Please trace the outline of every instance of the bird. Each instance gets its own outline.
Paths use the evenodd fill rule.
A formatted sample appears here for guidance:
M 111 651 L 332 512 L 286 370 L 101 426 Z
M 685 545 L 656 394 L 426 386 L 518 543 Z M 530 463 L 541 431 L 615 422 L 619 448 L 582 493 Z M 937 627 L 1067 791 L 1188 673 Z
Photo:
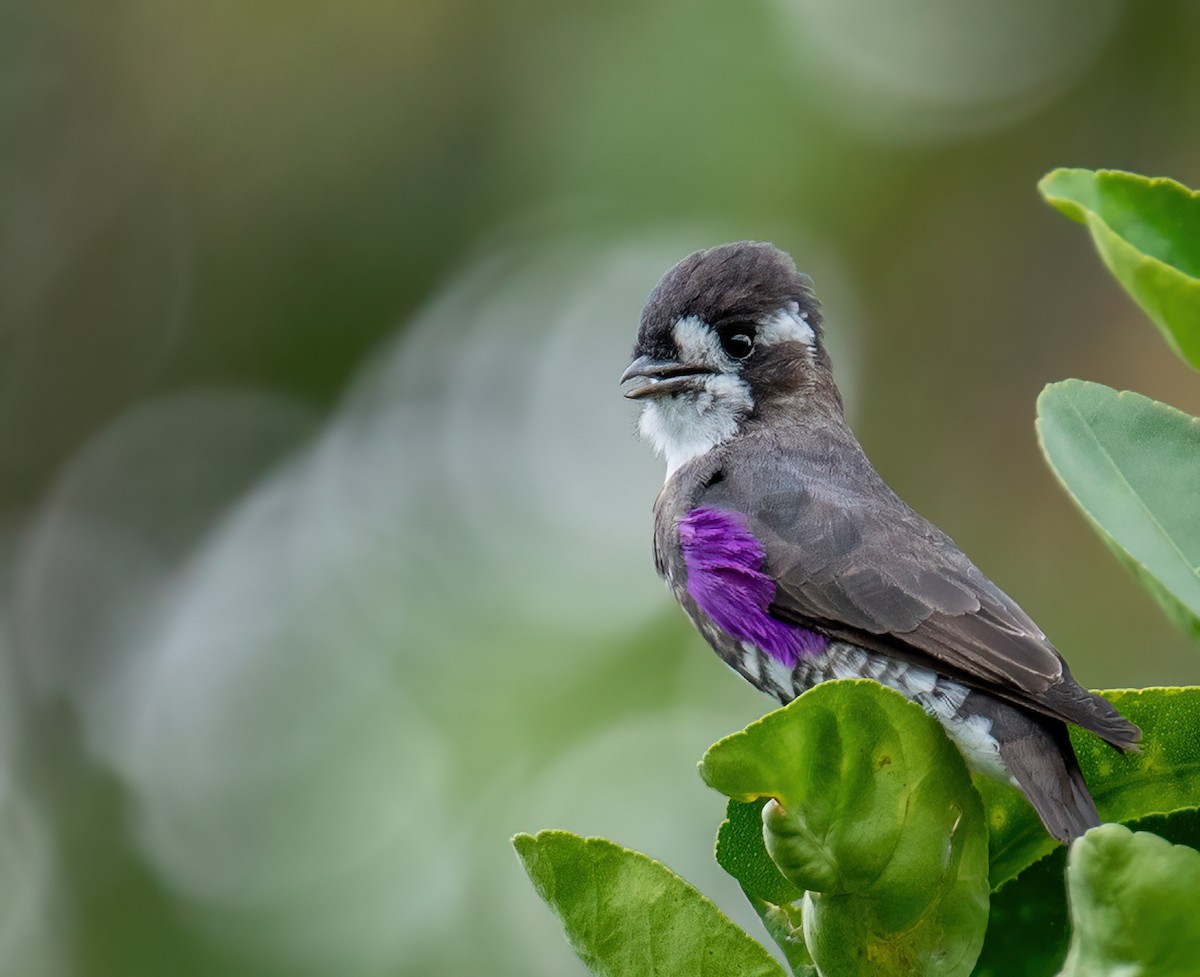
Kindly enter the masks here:
M 903 502 L 878 474 L 848 425 L 824 340 L 822 311 L 810 280 L 789 255 L 766 242 L 743 241 L 694 252 L 675 265 L 651 292 L 642 313 L 631 363 L 621 376 L 625 396 L 641 405 L 638 431 L 666 461 L 666 480 L 654 504 L 655 566 L 694 625 L 725 663 L 754 686 L 785 704 L 821 681 L 865 677 L 897 690 L 938 720 L 972 769 L 1019 788 L 1051 836 L 1068 844 L 1100 820 L 1068 735 L 1068 723 L 1090 731 L 1120 751 L 1136 751 L 1141 731 L 1101 696 L 1082 688 L 1044 632 L 939 529 Z

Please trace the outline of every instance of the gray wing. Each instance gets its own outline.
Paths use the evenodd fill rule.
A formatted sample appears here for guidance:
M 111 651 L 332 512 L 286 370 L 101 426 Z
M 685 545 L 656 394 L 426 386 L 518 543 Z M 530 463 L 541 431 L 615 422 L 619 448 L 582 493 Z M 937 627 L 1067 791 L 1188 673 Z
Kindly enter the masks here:
M 722 476 L 701 497 L 700 504 L 726 505 L 743 513 L 765 550 L 767 567 L 778 583 L 772 613 L 783 619 L 818 629 L 840 639 L 928 664 L 1030 709 L 1089 728 L 1124 749 L 1136 742 L 1136 730 L 1108 702 L 1079 687 L 1044 634 L 1013 600 L 985 577 L 945 534 L 912 510 L 886 486 L 856 445 L 807 456 L 785 451 L 726 457 Z

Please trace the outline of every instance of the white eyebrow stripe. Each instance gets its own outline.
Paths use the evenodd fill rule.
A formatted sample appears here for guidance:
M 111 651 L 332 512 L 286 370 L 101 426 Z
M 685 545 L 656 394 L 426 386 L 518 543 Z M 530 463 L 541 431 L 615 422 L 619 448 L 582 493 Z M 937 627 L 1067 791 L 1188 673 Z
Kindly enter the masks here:
M 716 332 L 706 323 L 695 315 L 681 318 L 675 324 L 672 331 L 681 362 L 686 363 L 719 366 L 727 361 Z
M 769 345 L 792 341 L 799 342 L 811 347 L 815 345 L 815 332 L 807 320 L 807 313 L 801 311 L 797 302 L 793 301 L 760 323 L 757 335 L 758 342 Z

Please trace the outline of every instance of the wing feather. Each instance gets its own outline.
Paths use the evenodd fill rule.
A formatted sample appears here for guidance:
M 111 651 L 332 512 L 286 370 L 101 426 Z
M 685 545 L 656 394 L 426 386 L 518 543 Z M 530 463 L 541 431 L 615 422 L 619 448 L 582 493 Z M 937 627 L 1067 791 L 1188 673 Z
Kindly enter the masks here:
M 1129 747 L 1137 733 L 1106 701 L 1080 688 L 1045 635 L 1012 599 L 980 572 L 947 536 L 900 500 L 871 467 L 856 442 L 808 452 L 779 444 L 753 445 L 724 457 L 723 477 L 707 486 L 694 503 L 728 507 L 741 512 L 765 549 L 767 569 L 778 581 L 771 612 L 782 619 L 822 630 L 834 637 L 921 661 L 1033 710 L 1091 728 L 1119 746 Z

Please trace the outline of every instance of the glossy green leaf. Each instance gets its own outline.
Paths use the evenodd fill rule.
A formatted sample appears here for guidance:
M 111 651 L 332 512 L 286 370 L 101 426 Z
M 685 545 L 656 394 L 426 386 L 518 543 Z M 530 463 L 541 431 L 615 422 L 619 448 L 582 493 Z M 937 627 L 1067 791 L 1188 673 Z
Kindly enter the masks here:
M 784 972 L 767 951 L 728 919 L 704 895 L 660 863 L 601 838 L 584 838 L 562 831 L 544 831 L 534 836 L 518 834 L 512 842 L 535 888 L 561 922 L 572 947 L 593 974 L 614 977 L 784 977 Z
M 708 784 L 743 804 L 767 798 L 761 812 L 766 849 L 787 880 L 805 892 L 802 905 L 805 943 L 823 974 L 897 974 L 960 975 L 969 973 L 981 945 L 987 914 L 987 852 L 982 807 L 960 756 L 936 721 L 898 693 L 868 681 L 826 682 L 708 750 L 700 767 Z M 755 865 L 754 853 L 739 865 Z
M 747 893 L 747 898 L 760 917 L 768 933 L 783 952 L 795 977 L 818 977 L 818 973 L 804 939 L 802 907 L 797 904 L 772 904 Z
M 1064 874 L 1066 849 L 1061 846 L 992 893 L 988 926 L 983 947 L 972 977 L 1052 977 L 1059 971 L 1066 953 L 1069 935 Z
M 719 865 L 739 882 L 748 900 L 760 917 L 769 934 L 784 953 L 795 975 L 805 977 L 816 972 L 803 940 L 800 906 L 796 905 L 804 893 L 785 878 L 767 853 L 763 831 L 762 810 L 767 801 L 761 799 L 750 803 L 729 800 L 727 814 L 718 831 L 715 854 Z
M 1102 819 L 1123 822 L 1146 816 L 1200 806 L 1200 688 L 1159 688 L 1103 692 L 1119 711 L 1141 727 L 1143 734 L 1140 754 L 1121 754 L 1091 734 L 1072 728 L 1072 741 Z M 1046 855 L 1058 844 L 1046 832 L 1020 792 L 989 778 L 977 777 L 976 782 L 985 804 L 990 830 L 991 882 L 995 888 Z
M 1047 386 L 1038 399 L 1038 431 L 1043 453 L 1057 477 L 1100 534 L 1149 589 L 1173 620 L 1195 639 L 1200 640 L 1200 420 L 1145 397 L 1079 380 L 1069 380 Z
M 1118 171 L 1091 171 L 1083 169 L 1058 169 L 1045 176 L 1038 186 L 1046 200 L 1070 218 L 1086 225 L 1105 265 L 1162 332 L 1170 346 L 1190 365 L 1200 370 L 1200 195 L 1170 179 L 1153 179 Z
M 721 867 L 738 881 L 748 896 L 776 905 L 784 905 L 799 900 L 804 893 L 784 877 L 768 854 L 764 838 L 762 812 L 767 800 L 763 798 L 752 802 L 729 801 L 726 818 L 719 828 L 716 846 L 716 858 Z
M 1070 847 L 1067 876 L 1073 935 L 1062 974 L 1066 977 L 1192 977 L 1200 971 L 1200 851 L 1174 844 L 1148 832 L 1133 832 L 1120 825 L 1107 824 L 1091 830 Z
M 1066 848 L 1060 847 L 993 892 L 986 938 L 973 977 L 1052 977 L 1060 971 L 1067 952 L 1070 934 L 1065 876 Z M 1200 810 L 1191 809 L 1138 819 L 1130 824 L 1133 829 L 1152 832 L 1175 844 L 1200 845 Z

